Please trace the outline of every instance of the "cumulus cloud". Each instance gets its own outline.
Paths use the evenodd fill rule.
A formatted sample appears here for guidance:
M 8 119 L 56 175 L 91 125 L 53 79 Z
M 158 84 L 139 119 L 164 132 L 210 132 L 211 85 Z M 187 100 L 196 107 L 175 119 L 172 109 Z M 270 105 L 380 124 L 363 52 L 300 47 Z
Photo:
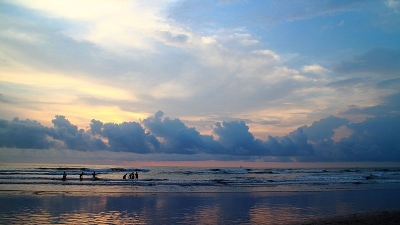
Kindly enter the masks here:
M 47 128 L 43 126 L 38 122 L 34 120 L 20 120 L 19 118 L 15 118 L 10 121 L 4 120 L 0 120 L 0 146 L 3 147 L 28 148 L 32 148 L 43 149 L 52 147 L 52 143 L 48 141 L 47 136 L 55 136 L 55 131 L 51 129 Z
M 313 146 L 307 142 L 307 138 L 302 129 L 303 128 L 299 128 L 285 136 L 281 137 L 276 137 L 268 136 L 268 140 L 265 144 L 268 149 L 269 153 L 268 155 L 279 156 L 310 156 L 314 154 Z
M 319 141 L 327 140 L 332 138 L 334 134 L 334 130 L 340 127 L 349 123 L 349 120 L 344 118 L 340 118 L 332 116 L 330 116 L 330 117 L 322 119 L 318 121 L 312 122 L 314 123 L 310 126 L 304 126 L 302 127 L 309 140 L 314 142 Z
M 102 140 L 99 139 L 92 136 L 87 132 L 82 129 L 78 130 L 77 126 L 70 123 L 68 119 L 61 115 L 56 115 L 52 122 L 54 124 L 54 128 L 55 134 L 52 138 L 58 139 L 64 141 L 69 149 L 84 150 L 96 150 L 105 149 L 106 147 Z
M 400 161 L 400 128 L 400 116 L 396 116 L 389 116 L 369 118 L 362 122 L 350 124 L 346 126 L 353 131 L 350 137 L 344 139 L 337 144 L 337 151 L 342 152 L 341 157 L 347 160 L 358 160 L 379 161 L 381 160 Z
M 120 124 L 111 123 L 107 123 L 103 124 L 100 121 L 92 120 L 91 126 L 92 132 L 97 133 L 103 137 L 107 138 L 110 149 L 114 151 L 124 151 L 140 153 L 146 153 L 155 152 L 159 145 L 158 140 L 152 135 L 144 130 L 142 126 L 138 123 L 134 122 L 124 122 Z
M 183 122 L 178 119 L 163 118 L 163 112 L 158 110 L 154 115 L 143 120 L 142 123 L 148 130 L 156 136 L 160 138 L 163 146 L 163 151 L 171 153 L 190 154 L 198 153 L 203 151 L 208 152 L 217 153 L 221 149 L 218 143 L 215 142 L 212 137 L 206 135 L 202 135 L 197 131 L 193 128 L 188 128 Z
M 225 122 L 219 123 L 219 122 L 215 124 L 214 133 L 218 136 L 218 140 L 222 145 L 226 147 L 231 154 L 246 155 L 265 155 L 265 148 L 261 140 L 256 140 L 253 135 L 249 131 L 249 127 L 242 121 L 232 121 L 230 122 Z
M 296 129 L 288 134 L 280 137 L 269 136 L 266 141 L 255 138 L 244 121 L 216 122 L 213 127 L 213 132 L 216 136 L 200 134 L 196 129 L 187 127 L 181 120 L 164 117 L 163 111 L 158 111 L 152 116 L 145 118 L 140 122 L 106 123 L 93 119 L 90 124 L 90 130 L 79 129 L 64 116 L 58 115 L 52 120 L 54 127 L 46 127 L 33 120 L 21 120 L 17 118 L 10 121 L 0 119 L 0 147 L 4 148 L 33 149 L 54 149 L 54 151 L 66 149 L 84 151 L 93 151 L 94 155 L 106 152 L 112 152 L 126 156 L 125 152 L 144 155 L 156 155 L 166 160 L 171 160 L 181 158 L 187 160 L 192 156 L 191 160 L 202 159 L 248 159 L 270 160 L 274 158 L 280 160 L 292 158 L 292 160 L 309 161 L 400 161 L 400 117 L 399 113 L 367 118 L 364 122 L 352 123 L 347 119 L 332 116 L 316 121 L 309 126 L 305 125 Z M 349 131 L 349 135 L 333 142 L 332 138 L 338 128 L 345 126 Z M 386 104 L 399 108 L 398 94 L 386 97 Z

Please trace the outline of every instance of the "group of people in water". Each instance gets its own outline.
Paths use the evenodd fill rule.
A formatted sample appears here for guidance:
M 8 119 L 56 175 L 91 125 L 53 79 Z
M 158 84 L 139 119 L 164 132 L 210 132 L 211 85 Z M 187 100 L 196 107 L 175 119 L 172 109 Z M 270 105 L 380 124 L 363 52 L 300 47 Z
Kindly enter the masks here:
M 128 177 L 130 178 L 128 179 L 136 179 L 134 178 L 138 179 L 138 175 L 137 170 L 134 174 L 134 172 L 130 173 Z M 124 174 L 123 179 L 127 179 L 126 178 L 128 174 Z
M 136 170 L 136 173 L 133 172 L 129 174 L 129 180 L 130 179 L 136 179 L 134 178 L 138 179 L 138 174 Z M 81 174 L 79 176 L 80 181 L 84 180 L 83 179 L 84 174 L 85 176 L 84 172 L 81 172 Z M 65 181 L 67 176 L 66 172 L 64 171 L 63 175 L 62 180 Z M 99 179 L 95 176 L 97 175 L 95 171 L 92 174 L 94 180 L 98 180 Z M 128 174 L 125 174 L 123 177 L 123 179 L 126 179 L 126 177 Z

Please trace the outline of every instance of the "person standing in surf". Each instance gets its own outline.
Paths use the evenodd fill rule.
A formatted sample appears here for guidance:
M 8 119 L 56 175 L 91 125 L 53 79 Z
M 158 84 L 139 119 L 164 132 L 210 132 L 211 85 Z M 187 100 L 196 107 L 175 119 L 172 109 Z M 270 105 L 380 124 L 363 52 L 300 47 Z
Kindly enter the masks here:
M 96 175 L 95 170 L 92 174 L 94 180 L 98 180 L 97 179 Z

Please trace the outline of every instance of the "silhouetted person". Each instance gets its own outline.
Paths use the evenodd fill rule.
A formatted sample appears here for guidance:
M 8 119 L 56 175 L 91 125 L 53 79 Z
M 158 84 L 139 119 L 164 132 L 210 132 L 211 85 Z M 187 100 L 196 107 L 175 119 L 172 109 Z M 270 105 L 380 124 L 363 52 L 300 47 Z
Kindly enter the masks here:
M 83 177 L 84 173 L 82 171 L 79 177 L 80 179 L 81 182 L 83 179 Z
M 98 179 L 96 177 L 96 175 L 95 170 L 92 174 L 94 180 Z
M 67 176 L 66 172 L 64 171 L 62 180 L 65 181 Z
M 138 179 L 138 174 L 136 170 L 135 175 L 136 179 Z
M 126 179 L 127 174 L 124 174 L 123 177 L 123 179 Z

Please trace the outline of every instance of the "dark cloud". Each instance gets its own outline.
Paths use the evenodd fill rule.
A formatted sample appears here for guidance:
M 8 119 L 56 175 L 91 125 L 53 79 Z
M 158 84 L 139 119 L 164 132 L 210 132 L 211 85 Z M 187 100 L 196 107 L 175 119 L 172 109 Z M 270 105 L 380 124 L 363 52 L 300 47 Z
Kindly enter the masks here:
M 399 75 L 400 69 L 400 50 L 396 50 L 383 48 L 375 48 L 359 56 L 355 56 L 352 60 L 344 61 L 334 67 L 334 71 L 340 73 L 363 73 L 385 75 Z
M 20 120 L 19 118 L 15 118 L 10 121 L 4 120 L 0 120 L 0 146 L 3 147 L 28 148 L 44 149 L 52 147 L 52 143 L 48 139 L 49 136 L 55 135 L 54 130 L 47 128 L 43 126 L 38 122 L 34 120 Z
M 145 131 L 141 125 L 135 122 L 124 122 L 120 124 L 110 123 L 105 123 L 105 124 L 98 120 L 92 119 L 90 126 L 90 130 L 91 134 L 98 135 L 107 139 L 108 140 L 109 150 L 116 151 L 122 151 L 140 153 L 146 153 L 155 152 L 159 147 L 159 143 L 156 137 Z
M 144 130 L 142 126 L 138 123 L 134 122 L 126 122 L 119 124 L 109 123 L 105 123 L 102 128 L 101 135 L 107 138 L 109 146 L 115 151 L 126 151 L 140 153 L 147 153 L 154 152 L 159 147 L 159 143 L 155 137 L 149 133 Z
M 219 145 L 214 141 L 212 136 L 206 136 L 202 135 L 197 131 L 193 128 L 188 128 L 183 122 L 178 119 L 163 118 L 163 111 L 157 111 L 154 116 L 144 119 L 142 123 L 150 132 L 161 139 L 162 139 L 163 151 L 171 153 L 190 154 L 198 153 L 203 151 L 208 152 L 218 152 L 221 150 L 218 149 Z
M 308 143 L 307 135 L 305 135 L 302 128 L 298 128 L 298 129 L 292 132 L 285 136 L 281 137 L 276 137 L 268 136 L 268 140 L 265 144 L 268 150 L 268 155 L 279 156 L 309 156 L 314 154 L 314 151 L 312 145 Z
M 60 115 L 56 115 L 52 122 L 54 124 L 54 128 L 56 135 L 52 136 L 56 139 L 63 140 L 69 149 L 82 150 L 101 150 L 107 148 L 103 141 L 99 139 L 94 137 L 87 132 L 82 129 L 79 131 L 77 126 L 70 123 L 64 116 Z
M 219 136 L 218 140 L 221 144 L 227 148 L 230 154 L 247 155 L 264 155 L 266 154 L 265 150 L 267 150 L 261 140 L 256 140 L 253 135 L 249 131 L 249 127 L 242 121 L 232 121 L 230 122 L 226 122 L 218 123 L 220 122 L 215 123 L 214 133 Z
M 101 121 L 93 119 L 92 118 L 90 125 L 90 130 L 92 134 L 100 134 L 102 130 L 103 125 L 104 125 Z
M 219 136 L 218 141 L 225 147 L 228 154 L 237 155 L 267 156 L 308 156 L 313 155 L 313 149 L 312 145 L 308 143 L 307 135 L 303 131 L 301 127 L 285 136 L 281 137 L 275 137 L 269 136 L 268 141 L 265 142 L 255 138 L 249 131 L 249 127 L 242 121 L 233 121 L 229 122 L 215 123 L 214 133 Z
M 353 123 L 346 126 L 354 132 L 349 137 L 342 140 L 336 144 L 336 150 L 341 152 L 341 159 L 347 160 L 376 161 L 386 160 L 387 161 L 400 161 L 400 116 L 387 116 L 385 117 L 380 117 L 368 118 L 363 122 Z
M 75 135 L 78 130 L 78 128 L 77 126 L 70 123 L 68 119 L 64 118 L 66 117 L 61 115 L 57 115 L 56 114 L 55 119 L 52 120 L 52 124 L 53 123 L 55 127 L 60 129 L 62 133 L 65 133 L 65 131 L 70 134 Z
M 340 127 L 349 123 L 349 120 L 347 119 L 330 116 L 330 117 L 316 121 L 310 126 L 303 126 L 304 133 L 308 136 L 308 140 L 316 142 L 317 141 L 325 140 L 327 139 L 331 139 L 335 133 L 334 130 Z
M 372 117 L 358 123 L 351 123 L 346 119 L 332 116 L 316 121 L 310 126 L 303 126 L 281 137 L 269 137 L 266 142 L 255 138 L 244 121 L 226 121 L 215 123 L 213 128 L 216 139 L 211 135 L 202 135 L 194 128 L 187 127 L 181 120 L 164 117 L 163 111 L 158 111 L 154 115 L 142 120 L 141 122 L 106 123 L 93 119 L 90 124 L 90 130 L 86 131 L 69 122 L 65 116 L 58 115 L 52 120 L 54 127 L 48 128 L 33 120 L 20 120 L 16 118 L 10 121 L 0 119 L 0 146 L 4 148 L 39 149 L 59 149 L 59 148 L 85 151 L 102 150 L 145 154 L 152 153 L 159 155 L 171 155 L 170 159 L 180 155 L 187 157 L 194 154 L 213 159 L 230 157 L 247 159 L 249 157 L 266 157 L 285 158 L 293 160 L 312 161 L 400 161 L 400 115 L 393 113 L 382 116 Z M 400 93 L 384 97 L 384 107 L 400 108 Z M 344 125 L 351 131 L 349 136 L 336 142 L 332 140 L 335 130 Z
M 15 118 L 11 121 L 1 120 L 0 125 L 0 146 L 4 147 L 27 148 L 39 149 L 58 148 L 65 148 L 76 150 L 98 150 L 105 149 L 105 145 L 101 140 L 94 137 L 88 133 L 82 130 L 78 130 L 76 126 L 72 124 L 63 116 L 56 116 L 56 118 L 52 121 L 55 126 L 54 128 L 49 128 L 42 125 L 36 121 L 27 119 L 28 120 L 20 120 L 19 118 Z

